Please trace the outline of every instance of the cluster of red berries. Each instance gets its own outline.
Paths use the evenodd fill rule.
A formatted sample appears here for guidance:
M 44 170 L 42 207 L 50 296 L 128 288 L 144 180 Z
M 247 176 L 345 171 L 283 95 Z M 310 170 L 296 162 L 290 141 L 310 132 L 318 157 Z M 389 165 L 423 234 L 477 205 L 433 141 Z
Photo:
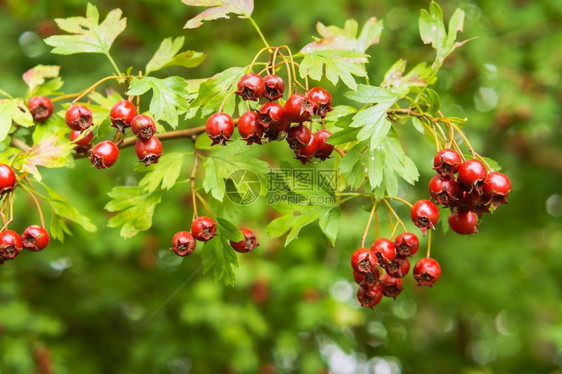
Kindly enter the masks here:
M 0 232 L 0 264 L 2 264 L 7 260 L 12 260 L 20 253 L 23 248 L 33 251 L 39 251 L 45 248 L 48 244 L 50 239 L 49 235 L 43 226 L 33 225 L 26 228 L 21 236 L 16 232 L 12 230 L 4 229 Z M 12 168 L 8 165 L 4 164 L 0 164 L 0 197 L 14 190 L 16 183 L 16 175 Z
M 172 250 L 179 256 L 183 257 L 191 254 L 196 249 L 196 240 L 199 241 L 206 242 L 212 239 L 216 233 L 216 224 L 212 219 L 204 216 L 200 216 L 193 221 L 191 227 L 191 232 L 185 231 L 177 232 L 172 239 Z M 249 252 L 259 245 L 256 239 L 255 233 L 248 229 L 242 228 L 240 230 L 244 237 L 244 239 L 238 242 L 231 241 L 230 243 L 233 249 L 238 252 L 243 253 Z
M 116 128 L 120 133 L 124 133 L 126 129 L 130 127 L 133 133 L 137 136 L 137 140 L 135 144 L 135 150 L 139 161 L 144 162 L 147 166 L 157 162 L 162 153 L 162 144 L 154 135 L 156 131 L 156 126 L 152 118 L 146 115 L 138 114 L 134 105 L 129 100 L 120 100 L 111 108 L 110 115 L 112 126 Z M 117 144 L 112 141 L 103 141 L 97 144 L 92 148 L 91 142 L 94 136 L 92 132 L 89 128 L 92 124 L 92 110 L 83 105 L 75 104 L 68 109 L 65 115 L 65 120 L 68 126 L 73 130 L 70 135 L 70 139 L 76 144 L 75 150 L 80 153 L 86 153 L 90 151 L 90 160 L 96 168 L 108 168 L 115 164 L 119 155 L 119 149 Z
M 394 242 L 386 238 L 376 239 L 370 249 L 364 248 L 356 249 L 351 258 L 354 280 L 359 286 L 356 297 L 362 306 L 372 308 L 380 302 L 383 296 L 395 298 L 400 294 L 403 288 L 402 278 L 406 276 L 410 269 L 409 257 L 415 255 L 419 247 L 419 240 L 415 234 L 406 232 L 396 236 Z M 441 272 L 439 263 L 431 258 L 422 258 L 415 265 L 413 271 L 414 279 L 421 285 L 432 286 L 439 279 Z M 382 270 L 384 274 L 380 275 Z
M 443 149 L 435 155 L 433 163 L 437 173 L 429 183 L 429 191 L 432 199 L 445 207 L 450 208 L 451 212 L 448 219 L 448 223 L 452 230 L 459 234 L 468 235 L 478 232 L 477 227 L 479 218 L 485 213 L 490 213 L 490 207 L 496 208 L 501 204 L 507 203 L 506 199 L 510 193 L 511 185 L 509 178 L 500 172 L 488 172 L 484 164 L 475 158 L 462 161 L 460 155 L 452 149 Z
M 291 94 L 283 106 L 276 101 L 284 96 L 285 85 L 281 77 L 272 74 L 264 77 L 254 73 L 245 74 L 239 81 L 235 93 L 245 100 L 257 101 L 263 97 L 268 101 L 255 111 L 250 110 L 242 114 L 238 120 L 238 130 L 242 138 L 250 145 L 254 143 L 261 144 L 264 137 L 270 141 L 280 141 L 286 138 L 290 148 L 294 150 L 297 159 L 304 164 L 310 161 L 314 157 L 324 160 L 330 156 L 335 147 L 325 142 L 331 133 L 324 129 L 312 132 L 312 116 L 317 115 L 323 119 L 332 108 L 332 99 L 330 93 L 323 88 L 315 87 L 307 91 L 305 95 L 295 93 Z M 234 122 L 231 116 L 222 112 L 218 112 L 211 115 L 206 122 L 206 132 L 212 140 L 212 145 L 218 144 L 225 145 L 234 132 Z M 308 126 L 304 125 L 305 122 L 310 122 Z

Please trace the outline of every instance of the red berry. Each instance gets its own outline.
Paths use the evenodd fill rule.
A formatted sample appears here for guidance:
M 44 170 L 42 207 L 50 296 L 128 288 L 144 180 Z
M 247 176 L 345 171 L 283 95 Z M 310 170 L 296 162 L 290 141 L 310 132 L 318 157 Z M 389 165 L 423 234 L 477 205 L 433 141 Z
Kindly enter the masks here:
M 314 134 L 318 141 L 318 146 L 314 157 L 321 159 L 323 161 L 329 157 L 334 150 L 334 146 L 326 142 L 327 138 L 333 134 L 326 130 L 319 130 Z
M 194 251 L 196 246 L 196 242 L 194 238 L 190 232 L 184 231 L 180 231 L 175 234 L 172 239 L 172 250 L 179 256 L 183 257 L 189 255 Z
M 285 86 L 284 82 L 280 76 L 274 75 L 268 75 L 263 78 L 264 85 L 264 89 L 263 96 L 269 100 L 273 101 L 283 97 Z
M 439 216 L 439 211 L 436 205 L 432 201 L 422 199 L 416 202 L 411 209 L 411 218 L 414 224 L 421 229 L 423 235 L 425 235 L 428 227 L 433 229 L 438 220 Z
M 429 183 L 429 191 L 431 196 L 436 202 L 445 206 L 449 206 L 449 204 L 458 201 L 462 196 L 462 189 L 452 177 L 448 176 L 434 175 Z
M 110 119 L 112 123 L 113 127 L 117 128 L 120 132 L 124 132 L 125 128 L 130 127 L 132 119 L 136 116 L 136 108 L 133 103 L 127 100 L 120 100 L 111 108 L 110 115 Z
M 208 118 L 206 122 L 206 130 L 208 135 L 212 140 L 212 145 L 220 144 L 224 146 L 229 139 L 232 135 L 234 130 L 234 125 L 233 120 L 230 115 L 225 113 L 219 112 L 215 113 Z
M 397 255 L 403 257 L 416 255 L 414 254 L 417 253 L 419 246 L 419 240 L 415 234 L 406 232 L 400 234 L 396 237 L 394 242 L 397 254 Z
M 460 164 L 458 172 L 458 178 L 459 182 L 463 184 L 466 188 L 471 189 L 476 186 L 482 183 L 487 175 L 487 171 L 483 163 L 476 159 L 470 159 Z
M 287 119 L 290 122 L 301 123 L 310 120 L 313 113 L 314 107 L 313 103 L 307 98 L 303 95 L 296 93 L 291 95 L 286 102 L 284 107 Z
M 462 161 L 460 155 L 455 151 L 451 149 L 444 149 L 435 154 L 433 162 L 434 168 L 436 172 L 443 176 L 453 176 L 457 172 Z
M 511 188 L 511 184 L 509 178 L 505 175 L 499 172 L 492 172 L 487 174 L 484 180 L 483 189 L 483 193 L 485 198 L 491 201 L 495 208 L 500 204 L 507 203 L 506 199 L 510 192 Z
M 471 211 L 475 213 L 479 216 L 481 216 L 485 213 L 490 213 L 491 199 L 484 196 L 480 193 L 479 189 L 477 189 L 465 194 L 462 200 L 462 202 L 458 205 L 457 210 L 463 211 L 467 210 Z
M 304 165 L 312 159 L 316 153 L 318 146 L 318 142 L 314 134 L 311 135 L 309 142 L 304 147 L 300 148 L 295 148 L 294 150 L 298 160 Z
M 306 96 L 314 106 L 314 114 L 320 115 L 323 119 L 329 111 L 332 111 L 332 97 L 328 91 L 320 87 L 314 87 L 309 90 L 306 94 Z
M 312 134 L 309 128 L 301 124 L 291 127 L 287 135 L 287 141 L 291 149 L 297 149 L 302 148 L 307 145 L 310 141 Z
M 380 277 L 380 272 L 378 268 L 379 267 L 373 266 L 369 272 L 358 272 L 354 270 L 353 273 L 354 279 L 356 283 L 360 285 L 369 284 L 373 284 L 377 283 Z
M 253 143 L 261 144 L 261 138 L 263 135 L 264 130 L 262 125 L 259 121 L 259 116 L 256 112 L 248 111 L 241 115 L 238 122 L 238 130 L 242 138 L 247 141 L 247 145 L 251 145 Z
M 285 112 L 283 107 L 279 104 L 275 102 L 268 102 L 263 105 L 259 110 L 259 120 L 265 129 L 267 129 L 271 126 L 278 126 L 284 124 L 285 120 Z
M 4 164 L 0 164 L 0 196 L 4 194 L 13 190 L 15 186 L 16 181 L 16 177 L 15 173 L 12 168 L 8 165 Z
M 280 141 L 284 139 L 288 132 L 290 128 L 290 123 L 286 120 L 283 121 L 283 122 L 276 124 L 269 125 L 269 127 L 265 129 L 265 136 L 271 141 Z
M 137 115 L 133 117 L 130 124 L 133 133 L 139 138 L 148 139 L 152 137 L 156 131 L 156 126 L 153 120 L 149 115 Z
M 39 122 L 43 122 L 47 120 L 51 116 L 53 112 L 53 105 L 51 101 L 48 97 L 42 96 L 35 96 L 30 99 L 27 106 L 35 121 Z
M 82 105 L 77 104 L 72 106 L 66 111 L 65 118 L 66 124 L 73 130 L 84 130 L 92 125 L 92 111 L 88 108 Z
M 413 276 L 420 286 L 425 285 L 432 287 L 434 283 L 438 280 L 441 274 L 441 269 L 439 263 L 435 260 L 431 258 L 421 258 L 415 265 L 413 269 Z
M 119 150 L 116 144 L 110 141 L 102 141 L 94 146 L 90 156 L 90 160 L 95 167 L 99 169 L 104 168 L 108 168 L 112 166 L 117 161 L 119 154 Z
M 139 161 L 144 162 L 146 167 L 151 164 L 156 164 L 162 153 L 162 145 L 159 139 L 154 136 L 148 139 L 137 139 L 135 145 L 135 150 Z
M 49 243 L 50 237 L 48 233 L 44 227 L 37 225 L 33 225 L 26 228 L 21 236 L 23 248 L 33 251 L 39 251 L 45 248 Z
M 454 211 L 449 215 L 448 222 L 452 230 L 459 234 L 466 235 L 470 235 L 478 232 L 477 227 L 478 217 L 474 212 L 470 211 Z
M 377 264 L 377 259 L 375 255 L 369 249 L 365 248 L 361 248 L 354 251 L 351 258 L 351 266 L 355 272 L 363 273 L 367 273 L 372 272 L 372 269 L 375 269 Z
M 91 146 L 91 142 L 94 137 L 94 133 L 90 130 L 87 130 L 83 132 L 76 130 L 72 130 L 70 134 L 70 139 L 75 145 L 75 149 L 77 153 L 85 153 L 90 150 Z M 84 135 L 79 139 L 78 139 L 83 133 Z
M 377 284 L 371 285 L 363 285 L 359 287 L 357 294 L 357 298 L 361 305 L 361 306 L 365 307 L 372 308 L 378 304 L 382 300 L 383 292 L 381 286 Z
M 394 278 L 387 274 L 384 274 L 380 279 L 379 284 L 382 290 L 384 296 L 388 297 L 392 297 L 394 300 L 400 294 L 403 288 L 402 278 Z
M 410 261 L 406 258 L 400 257 L 396 257 L 395 259 L 385 264 L 385 268 L 387 272 L 391 277 L 398 278 L 402 278 L 408 274 L 410 267 Z
M 250 73 L 243 76 L 238 82 L 236 94 L 242 96 L 243 100 L 249 100 L 256 101 L 261 97 L 264 92 L 264 81 L 258 74 Z
M 10 230 L 7 230 L 0 232 L 0 258 L 4 260 L 11 260 L 15 258 L 20 252 L 22 248 L 22 241 L 20 235 L 14 231 Z
M 385 238 L 376 239 L 371 247 L 371 249 L 377 258 L 377 259 L 380 264 L 384 264 L 389 262 L 393 260 L 396 256 L 396 252 L 394 243 L 390 240 Z
M 235 251 L 242 253 L 251 252 L 255 247 L 260 246 L 256 239 L 255 233 L 250 230 L 243 228 L 240 230 L 244 236 L 244 239 L 238 242 L 230 241 L 230 244 Z
M 204 216 L 200 216 L 193 221 L 191 228 L 191 233 L 195 239 L 200 241 L 207 242 L 215 236 L 216 232 L 216 226 L 215 222 L 211 219 Z

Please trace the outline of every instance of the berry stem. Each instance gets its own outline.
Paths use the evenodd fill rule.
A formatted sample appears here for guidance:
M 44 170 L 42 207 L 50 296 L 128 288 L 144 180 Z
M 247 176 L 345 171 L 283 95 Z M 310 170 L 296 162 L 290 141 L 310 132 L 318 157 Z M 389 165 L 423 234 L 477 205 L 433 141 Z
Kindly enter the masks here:
M 394 215 L 397 220 L 397 224 L 400 223 L 406 233 L 407 229 L 405 225 L 398 215 L 389 203 L 387 198 L 384 198 L 383 200 L 388 208 L 389 212 L 390 212 Z M 401 198 L 400 200 L 402 200 Z
M 385 199 L 390 199 L 395 200 L 401 202 L 406 205 L 410 207 L 411 209 L 413 206 L 413 205 L 407 201 L 401 198 L 397 197 L 395 197 L 385 196 Z
M 103 78 L 93 84 L 93 85 L 78 93 L 64 95 L 53 98 L 51 101 L 54 102 L 74 97 L 76 97 L 72 102 L 73 104 L 79 100 L 102 83 L 107 81 L 117 79 L 132 78 L 135 76 L 109 76 L 104 78 Z
M 395 222 L 397 223 L 393 226 L 393 229 L 391 233 L 390 238 L 393 238 L 399 225 L 399 222 Z
M 298 65 L 294 60 L 294 57 L 290 48 L 286 45 L 283 45 L 279 48 L 283 48 L 286 49 L 288 54 L 289 54 L 289 59 L 292 69 L 293 77 L 295 82 L 299 84 L 296 72 L 295 66 Z M 289 92 L 289 94 L 290 96 L 291 92 Z M 289 70 L 287 73 L 289 74 Z
M 192 136 L 202 134 L 207 130 L 205 126 L 196 127 L 187 129 L 166 132 L 164 133 L 157 133 L 153 135 L 161 141 L 168 140 L 184 138 L 191 138 Z M 123 140 L 123 142 L 118 147 L 123 148 L 135 145 L 137 138 L 136 136 L 132 137 L 129 137 Z M 236 119 L 234 122 L 236 123 Z
M 216 222 L 216 219 L 210 208 L 207 203 L 203 198 L 197 191 L 196 194 L 196 195 L 199 200 L 209 214 L 212 219 Z
M 198 164 L 198 157 L 197 152 L 195 146 L 195 142 L 197 137 L 194 135 L 192 138 L 194 150 L 194 163 L 192 169 L 192 171 L 190 177 L 191 185 L 191 189 L 193 208 L 193 220 L 198 217 L 196 199 L 195 180 L 196 172 Z
M 34 202 L 37 208 L 39 214 L 42 227 L 46 227 L 45 225 L 44 216 L 39 202 L 35 196 L 31 191 L 31 190 L 22 184 L 20 186 L 27 192 Z
M 248 19 L 252 25 L 253 25 L 256 30 L 262 41 L 266 47 L 266 48 L 270 48 L 270 46 L 266 39 L 265 38 L 261 30 L 255 21 L 250 15 L 248 18 Z
M 376 208 L 377 204 L 377 202 L 375 201 L 371 210 L 367 224 L 365 229 L 364 234 L 362 238 L 361 244 L 361 248 L 364 248 L 365 246 L 365 241 L 368 234 L 369 228 L 371 224 Z
M 13 214 L 14 208 L 13 210 L 14 195 L 13 191 L 11 192 L 10 192 L 8 196 L 9 204 L 9 218 L 6 222 L 4 214 L 2 214 L 2 219 L 3 217 L 4 224 L 1 230 L 0 231 L 5 231 L 10 223 L 13 221 Z
M 118 74 L 116 75 L 122 76 L 122 74 L 119 69 L 116 63 L 112 57 L 109 52 L 104 53 L 112 65 L 115 70 L 115 72 Z
M 430 258 L 431 248 L 432 230 L 430 228 L 428 235 L 428 241 L 426 257 L 429 258 Z
M 223 112 L 223 106 L 224 106 L 226 102 L 230 97 L 231 96 L 235 94 L 235 91 L 230 91 L 223 100 L 218 110 L 219 114 L 221 112 Z
M 0 90 L 0 94 L 1 94 L 9 99 L 13 99 L 13 97 L 5 91 L 1 89 Z

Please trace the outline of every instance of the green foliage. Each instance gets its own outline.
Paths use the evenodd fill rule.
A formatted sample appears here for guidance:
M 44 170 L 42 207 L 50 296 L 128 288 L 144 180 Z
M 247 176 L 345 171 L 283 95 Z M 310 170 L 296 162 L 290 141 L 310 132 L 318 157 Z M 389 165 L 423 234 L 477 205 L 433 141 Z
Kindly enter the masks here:
M 299 73 L 301 78 L 310 77 L 311 79 L 319 81 L 324 76 L 335 86 L 340 79 L 348 87 L 352 89 L 356 89 L 357 85 L 353 76 L 364 77 L 367 75 L 364 66 L 367 61 L 367 55 L 360 52 L 343 50 L 323 49 L 305 53 L 302 61 L 299 67 Z
M 204 21 L 214 20 L 220 18 L 229 18 L 228 14 L 233 13 L 245 18 L 249 18 L 253 12 L 254 4 L 253 0 L 182 0 L 182 2 L 190 6 L 203 6 L 212 7 L 192 18 L 185 24 L 184 28 L 188 28 L 191 29 L 200 27 Z
M 5 139 L 12 128 L 12 124 L 16 123 L 21 126 L 25 127 L 29 127 L 33 126 L 33 118 L 27 107 L 22 99 L 16 98 L 17 99 L 4 100 L 0 100 L 0 141 Z
M 163 40 L 155 54 L 147 64 L 145 70 L 145 74 L 149 74 L 152 72 L 157 71 L 170 66 L 182 66 L 188 68 L 193 68 L 198 66 L 207 57 L 204 53 L 193 51 L 186 51 L 179 53 L 180 49 L 183 47 L 184 41 L 184 37 L 180 37 L 176 38 L 167 38 Z
M 23 80 L 29 87 L 27 97 L 38 96 L 43 96 L 53 94 L 63 86 L 62 78 L 59 77 L 60 70 L 60 66 L 52 65 L 39 65 L 30 69 L 23 74 Z M 47 80 L 46 78 L 52 78 Z

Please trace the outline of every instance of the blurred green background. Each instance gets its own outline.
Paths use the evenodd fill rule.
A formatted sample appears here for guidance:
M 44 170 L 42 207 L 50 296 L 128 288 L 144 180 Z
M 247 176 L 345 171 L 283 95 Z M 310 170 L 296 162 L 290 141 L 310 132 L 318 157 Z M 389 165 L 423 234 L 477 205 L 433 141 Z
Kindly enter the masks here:
M 136 158 L 130 148 L 112 169 L 102 173 L 92 168 L 87 160 L 77 160 L 75 169 L 44 171 L 44 179 L 98 225 L 99 231 L 93 235 L 74 225 L 64 244 L 53 243 L 41 254 L 22 253 L 17 260 L 0 267 L 0 373 L 324 373 L 562 373 L 562 85 L 562 2 L 549 0 L 502 0 L 494 1 L 450 1 L 441 3 L 447 20 L 457 6 L 467 12 L 462 38 L 477 37 L 448 58 L 436 84 L 445 115 L 470 118 L 465 130 L 479 152 L 498 161 L 514 185 L 508 205 L 485 217 L 478 234 L 468 238 L 436 231 L 431 254 L 442 263 L 443 276 L 433 289 L 416 287 L 410 275 L 405 281 L 406 288 L 395 302 L 386 298 L 372 311 L 358 307 L 348 258 L 358 246 L 368 214 L 360 206 L 366 202 L 356 199 L 344 204 L 339 237 L 334 248 L 328 247 L 318 229 L 310 226 L 287 248 L 265 235 L 265 223 L 276 217 L 264 201 L 241 208 L 238 224 L 256 229 L 261 244 L 252 254 L 241 256 L 235 287 L 225 287 L 201 272 L 199 253 L 182 260 L 168 250 L 171 236 L 191 223 L 188 185 L 180 185 L 164 195 L 163 203 L 156 210 L 153 229 L 126 241 L 121 239 L 117 229 L 106 228 L 107 214 L 103 209 L 111 186 L 136 183 L 142 176 L 132 170 Z M 380 44 L 371 48 L 368 69 L 371 82 L 380 82 L 385 71 L 399 58 L 407 58 L 410 66 L 433 58 L 433 49 L 422 44 L 416 27 L 420 8 L 428 8 L 429 1 L 383 0 L 279 0 L 256 2 L 254 17 L 272 45 L 288 44 L 294 51 L 312 40 L 317 21 L 342 27 L 345 19 L 356 18 L 361 26 L 371 15 L 384 20 L 385 25 Z M 198 69 L 167 71 L 190 78 L 204 78 L 231 66 L 246 66 L 262 44 L 248 21 L 235 18 L 207 23 L 197 30 L 182 30 L 184 23 L 202 9 L 184 6 L 180 1 L 141 0 L 133 1 L 96 1 L 102 16 L 115 6 L 122 9 L 129 25 L 111 49 L 120 67 L 143 67 L 165 36 L 186 36 L 186 48 L 207 52 L 208 58 Z M 76 92 L 112 72 L 102 55 L 53 56 L 41 39 L 58 31 L 52 18 L 84 15 L 86 2 L 75 0 L 0 0 L 0 87 L 17 97 L 26 95 L 21 75 L 36 64 L 61 64 L 65 92 Z M 411 200 L 426 196 L 434 149 L 406 126 L 401 132 L 407 153 L 414 158 L 422 174 L 416 190 L 404 187 L 400 194 Z M 18 198 L 14 228 L 18 231 L 39 220 L 28 201 Z M 285 146 L 268 148 L 268 159 L 291 157 Z M 337 103 L 345 104 L 344 89 L 325 83 Z M 166 149 L 190 149 L 188 140 L 166 142 Z M 192 122 L 179 124 L 184 128 L 202 124 Z

